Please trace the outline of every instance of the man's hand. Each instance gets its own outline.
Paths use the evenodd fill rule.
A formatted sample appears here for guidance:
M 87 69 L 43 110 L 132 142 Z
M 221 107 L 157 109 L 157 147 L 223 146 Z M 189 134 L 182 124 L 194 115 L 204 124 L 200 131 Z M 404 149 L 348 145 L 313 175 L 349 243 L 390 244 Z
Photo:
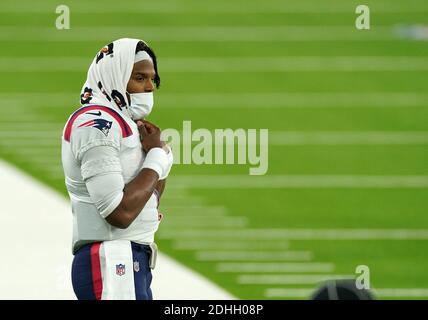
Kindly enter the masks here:
M 147 153 L 150 149 L 158 147 L 163 149 L 163 145 L 161 140 L 160 139 L 161 130 L 155 125 L 146 120 L 137 120 L 136 124 L 137 124 L 139 130 L 140 136 L 141 141 L 143 146 L 143 150 Z
M 157 126 L 150 122 L 146 120 L 137 120 L 136 123 L 138 127 L 140 134 L 140 139 L 143 145 L 143 150 L 147 153 L 151 148 L 155 147 L 159 147 L 163 148 L 168 154 L 170 152 L 170 148 L 167 145 L 165 141 L 160 140 L 160 134 L 161 130 Z M 156 141 L 148 141 L 147 143 L 147 136 L 152 134 L 152 133 L 157 135 L 158 133 L 159 132 L 159 145 L 157 140 Z M 153 139 L 158 139 L 155 136 Z

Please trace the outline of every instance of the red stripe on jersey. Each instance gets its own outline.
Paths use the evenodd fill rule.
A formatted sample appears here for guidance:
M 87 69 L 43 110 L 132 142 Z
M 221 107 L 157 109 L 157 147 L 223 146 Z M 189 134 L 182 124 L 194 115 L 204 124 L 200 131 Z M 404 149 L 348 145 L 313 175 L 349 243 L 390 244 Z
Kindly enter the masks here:
M 77 117 L 86 112 L 94 110 L 98 110 L 103 111 L 109 114 L 117 121 L 121 128 L 122 133 L 122 137 L 127 137 L 132 135 L 132 130 L 126 121 L 121 117 L 119 113 L 114 110 L 107 107 L 101 106 L 88 106 L 82 108 L 78 110 L 72 115 L 67 124 L 64 133 L 64 138 L 66 141 L 70 141 L 71 133 L 73 124 Z
M 94 123 L 94 120 L 90 120 L 86 122 L 85 122 L 82 124 L 77 127 L 88 126 Z
M 101 300 L 103 288 L 102 277 L 100 262 L 100 256 L 99 252 L 101 244 L 101 242 L 97 242 L 99 243 L 92 243 L 90 251 L 91 261 L 92 281 L 94 293 L 96 300 Z

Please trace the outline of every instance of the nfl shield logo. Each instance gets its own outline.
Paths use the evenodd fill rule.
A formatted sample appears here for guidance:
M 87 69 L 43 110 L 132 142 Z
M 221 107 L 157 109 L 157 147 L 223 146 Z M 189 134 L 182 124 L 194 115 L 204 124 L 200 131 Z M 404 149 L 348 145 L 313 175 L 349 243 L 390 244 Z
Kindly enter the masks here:
M 116 265 L 116 274 L 120 276 L 121 276 L 125 274 L 125 265 L 121 264 L 117 264 L 119 265 Z
M 133 267 L 134 265 L 134 270 L 135 272 L 139 272 L 140 268 L 139 263 L 139 261 L 134 261 Z

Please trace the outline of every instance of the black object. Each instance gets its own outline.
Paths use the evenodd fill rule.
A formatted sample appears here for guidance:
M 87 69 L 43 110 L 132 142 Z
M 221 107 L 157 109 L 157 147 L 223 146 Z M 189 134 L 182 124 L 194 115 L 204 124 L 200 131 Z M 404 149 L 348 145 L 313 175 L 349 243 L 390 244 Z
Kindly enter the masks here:
M 343 279 L 339 280 L 331 280 L 327 281 L 312 295 L 311 299 L 314 300 L 373 300 L 375 299 L 372 293 L 367 289 L 360 289 L 356 287 L 356 283 L 354 279 Z

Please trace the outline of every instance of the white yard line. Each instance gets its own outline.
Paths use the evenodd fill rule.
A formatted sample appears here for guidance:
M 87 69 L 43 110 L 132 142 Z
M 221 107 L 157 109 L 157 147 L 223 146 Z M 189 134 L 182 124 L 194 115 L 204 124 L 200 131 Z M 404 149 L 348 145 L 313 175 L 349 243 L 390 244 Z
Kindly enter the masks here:
M 312 289 L 300 288 L 267 288 L 264 292 L 264 296 L 268 298 L 305 298 L 309 299 L 316 291 L 317 290 L 316 288 Z
M 245 14 L 251 14 L 270 13 L 274 14 L 283 13 L 298 13 L 302 14 L 307 13 L 325 14 L 334 13 L 349 13 L 349 3 L 340 1 L 319 6 L 317 1 L 292 2 L 276 1 L 269 1 L 260 6 L 258 2 L 248 1 L 244 6 L 239 2 L 222 1 L 198 3 L 199 2 L 182 2 L 176 5 L 164 2 L 154 2 L 142 3 L 131 1 L 122 1 L 120 6 L 107 2 L 102 6 L 95 2 L 82 3 L 80 2 L 73 3 L 72 9 L 74 13 L 81 13 L 94 12 L 94 14 L 115 13 L 134 13 L 139 10 L 142 12 L 155 14 L 174 13 L 196 14 L 200 15 L 207 14 L 232 14 L 236 15 Z M 14 2 L 5 2 L 0 4 L 0 12 L 25 14 L 30 13 L 45 13 L 51 11 L 53 6 L 52 2 L 42 2 L 35 5 L 28 5 L 28 3 Z M 406 2 L 376 1 L 376 8 L 379 12 L 392 13 L 415 13 L 428 12 L 426 6 Z
M 216 221 L 227 222 L 225 221 L 240 223 L 244 223 L 248 222 L 248 218 L 239 216 L 236 217 L 232 216 L 223 216 L 225 215 L 217 216 L 213 216 L 209 215 L 207 216 L 198 214 L 192 215 L 177 215 L 171 214 L 168 218 L 170 222 L 177 223 L 183 223 L 192 222 L 200 223 L 204 222 L 211 223 Z M 169 211 L 173 213 L 175 210 L 167 206 L 162 207 Z M 203 210 L 211 208 L 208 205 Z M 193 203 L 193 198 L 192 201 Z
M 49 131 L 45 130 L 33 131 L 31 127 L 30 131 L 22 131 L 22 129 L 18 130 L 8 130 L 8 131 L 0 129 L 0 138 L 6 138 L 12 140 L 23 140 L 31 138 L 35 138 L 32 140 L 33 144 L 39 140 L 39 139 L 50 140 L 50 139 L 60 141 L 60 137 L 62 136 L 62 130 L 55 130 Z M 34 139 L 38 139 L 35 142 Z
M 297 131 L 293 132 L 289 131 L 269 131 L 269 144 L 272 145 L 423 145 L 428 144 L 428 132 L 424 131 L 416 132 L 408 132 L 404 131 L 400 132 L 370 132 L 362 131 L 352 132 L 346 131 L 324 132 L 307 132 Z
M 346 279 L 354 279 L 356 275 L 324 274 L 303 274 L 305 275 L 297 274 L 278 275 L 266 274 L 256 274 L 254 275 L 239 275 L 237 278 L 237 283 L 242 284 L 255 284 L 266 285 L 289 284 L 313 284 L 329 280 Z
M 428 240 L 428 229 L 278 229 L 242 229 L 231 232 L 227 229 L 223 230 L 219 229 L 215 230 L 208 229 L 204 230 L 194 230 L 190 229 L 184 230 L 168 230 L 160 233 L 161 237 L 167 239 L 228 239 L 233 242 L 236 239 L 256 239 L 263 240 L 267 239 L 290 240 Z
M 238 249 L 265 249 L 269 248 L 269 250 L 275 249 L 282 250 L 288 249 L 290 245 L 288 241 L 278 240 L 271 241 L 267 240 L 262 241 L 256 240 L 243 240 L 235 239 L 232 241 L 222 239 L 214 240 L 207 240 L 203 239 L 197 240 L 188 240 L 178 239 L 173 242 L 173 248 L 179 250 L 218 250 L 225 249 L 229 250 Z
M 236 93 L 225 92 L 209 93 L 174 93 L 158 92 L 156 98 L 163 108 L 232 108 L 264 108 L 268 109 L 275 108 L 328 108 L 332 107 L 339 108 L 377 107 L 381 108 L 410 107 L 428 107 L 428 94 L 423 92 L 270 92 Z M 58 103 L 51 104 L 42 102 L 37 100 L 60 101 L 68 100 L 75 101 L 75 95 L 68 92 L 58 93 L 39 93 L 24 93 L 14 100 L 9 98 L 13 93 L 0 93 L 0 100 L 8 99 L 20 107 L 12 112 L 8 108 L 0 109 L 0 115 L 22 114 L 22 110 L 30 111 L 36 106 L 43 106 L 43 108 L 59 108 Z M 45 124 L 37 122 L 37 129 Z M 52 124 L 56 128 L 63 128 L 57 124 Z M 30 119 L 22 119 L 22 121 L 33 121 Z M 0 120 L 3 126 L 4 122 Z
M 227 211 L 227 208 L 222 206 L 210 206 L 196 205 L 192 203 L 193 204 L 183 205 L 166 205 L 165 208 L 173 210 L 203 210 L 208 208 L 214 211 L 215 210 L 224 213 Z
M 16 146 L 24 147 L 28 146 L 30 147 L 34 147 L 35 143 L 38 145 L 43 146 L 49 146 L 57 148 L 61 143 L 61 137 L 59 136 L 60 137 L 39 138 L 38 137 L 36 142 L 32 141 L 33 140 L 29 138 L 11 139 L 2 139 L 0 140 L 0 144 L 11 147 Z
M 193 219 L 183 219 L 179 218 L 179 219 L 174 218 L 174 211 L 169 211 L 162 210 L 160 211 L 168 213 L 168 217 L 165 217 L 164 224 L 164 228 L 173 228 L 171 229 L 185 228 L 186 229 L 190 227 L 200 227 L 205 228 L 203 227 L 218 228 L 216 227 L 225 228 L 234 228 L 245 227 L 247 224 L 247 220 L 241 219 L 228 218 L 220 217 L 212 217 L 213 219 L 204 219 L 200 217 Z
M 29 129 L 37 131 L 43 131 L 45 130 L 56 131 L 60 130 L 62 132 L 63 127 L 57 123 L 47 122 L 38 122 L 33 118 L 25 118 L 23 119 L 18 121 L 15 119 L 0 119 L 0 122 L 1 130 L 6 131 L 13 131 L 13 129 L 17 129 L 18 128 L 24 124 L 27 129 L 29 128 Z
M 246 222 L 230 220 L 220 221 L 200 221 L 202 220 L 196 221 L 179 221 L 179 222 L 168 220 L 170 221 L 165 221 L 164 229 L 176 229 L 193 227 L 194 228 L 202 228 L 206 227 L 213 228 L 225 228 L 232 229 L 231 231 L 232 233 L 234 228 L 244 228 L 247 224 Z
M 239 175 L 176 175 L 169 179 L 169 188 L 184 188 L 224 189 L 256 189 L 260 188 L 265 189 L 282 188 L 428 188 L 428 175 L 269 175 L 261 176 Z
M 290 26 L 237 26 L 200 25 L 196 26 L 125 26 L 117 27 L 107 26 L 73 27 L 64 34 L 51 27 L 29 26 L 0 26 L 0 40 L 5 41 L 59 41 L 63 42 L 76 41 L 103 41 L 107 43 L 113 39 L 120 38 L 125 36 L 137 38 L 143 34 L 150 35 L 149 40 L 154 38 L 158 42 L 166 41 L 170 42 L 187 41 L 198 42 L 202 41 L 223 42 L 238 41 L 253 42 L 276 42 L 297 41 L 301 42 L 310 41 L 330 41 L 334 40 L 349 41 L 362 41 L 366 42 L 384 40 L 397 40 L 397 36 L 394 32 L 394 26 L 378 26 L 369 33 L 355 32 L 354 25 L 330 26 Z
M 189 73 L 249 72 L 253 73 L 258 72 L 334 72 L 377 71 L 421 71 L 428 70 L 428 58 L 415 56 L 401 56 L 397 57 L 385 56 L 289 56 L 285 57 L 233 57 L 221 58 L 203 57 L 181 58 L 163 58 L 162 63 L 163 72 L 184 73 Z M 0 59 L 0 72 L 61 72 L 87 70 L 88 58 L 72 57 L 27 57 L 23 58 L 17 57 Z
M 168 205 L 180 205 L 189 203 L 189 198 L 186 194 L 181 195 L 177 194 L 178 195 L 172 195 L 168 193 L 167 193 L 162 196 L 162 208 L 163 208 Z M 191 197 L 191 200 L 192 204 L 202 205 L 205 203 L 205 199 L 198 197 Z M 184 190 L 186 189 L 181 189 Z
M 343 108 L 350 107 L 384 107 L 388 108 L 401 107 L 428 106 L 428 94 L 421 92 L 281 92 L 239 93 L 221 92 L 219 93 L 194 93 L 190 94 L 182 93 L 158 93 L 158 99 L 164 108 L 228 108 L 264 108 L 268 109 L 273 108 L 314 108 L 337 107 Z
M 57 157 L 61 154 L 61 150 L 59 145 L 58 148 L 52 147 L 44 147 L 42 146 L 37 148 L 33 146 L 34 147 L 16 148 L 17 149 L 11 148 L 5 148 L 2 150 L 2 154 L 9 155 L 19 155 L 22 157 L 44 157 L 48 158 Z
M 203 261 L 294 261 L 310 261 L 313 256 L 312 252 L 308 251 L 257 251 L 253 250 L 249 251 L 234 251 L 231 250 L 227 251 L 200 251 L 195 253 L 196 260 Z
M 210 217 L 211 216 L 217 216 L 215 217 L 224 216 L 227 214 L 227 208 L 218 206 L 219 207 L 213 206 L 195 206 L 189 205 L 189 207 L 183 206 L 171 206 L 167 204 L 162 205 L 161 209 L 167 212 L 175 213 L 180 215 L 180 217 L 191 217 L 196 215 L 201 217 L 206 216 Z
M 428 144 L 428 131 L 417 131 L 413 132 L 403 131 L 385 132 L 379 131 L 375 132 L 369 131 L 280 131 L 269 131 L 269 145 L 276 145 L 280 146 L 289 145 L 400 145 L 423 145 Z M 30 138 L 46 141 L 55 140 L 57 143 L 62 135 L 62 129 L 52 130 L 36 130 L 26 131 L 5 129 L 0 127 L 0 138 L 5 138 L 22 143 Z M 29 142 L 33 143 L 34 139 Z
M 238 57 L 216 58 L 207 57 L 177 58 L 169 58 L 163 59 L 162 64 L 166 72 L 231 72 L 302 72 L 309 71 L 330 72 L 339 71 L 343 72 L 364 71 L 398 71 L 427 70 L 428 66 L 428 58 L 411 56 L 403 57 L 379 56 L 329 56 L 269 57 Z
M 233 262 L 224 262 L 216 264 L 216 268 L 218 272 L 242 273 L 244 272 L 263 273 L 271 272 L 276 273 L 281 272 L 304 273 L 306 272 L 311 273 L 324 272 L 328 273 L 334 271 L 335 267 L 334 263 L 308 262 L 241 262 L 237 263 Z
M 0 259 L 0 299 L 74 299 L 70 278 L 70 270 L 72 258 L 71 249 L 71 209 L 68 201 L 62 196 L 0 159 L 0 168 L 2 200 L 0 204 L 0 222 L 5 228 L 0 234 L 0 240 L 3 244 Z M 156 299 L 229 299 L 235 298 L 208 280 L 161 253 L 154 274 L 152 289 Z
M 48 170 L 55 169 L 53 170 L 58 170 L 62 169 L 61 159 L 57 153 L 54 157 L 39 156 L 34 156 L 34 155 L 29 158 L 28 161 L 35 164 L 36 165 L 43 165 L 48 168 L 44 168 Z
M 397 297 L 428 297 L 428 288 L 380 288 L 378 289 L 373 289 L 374 294 L 381 297 L 392 297 L 390 298 Z

